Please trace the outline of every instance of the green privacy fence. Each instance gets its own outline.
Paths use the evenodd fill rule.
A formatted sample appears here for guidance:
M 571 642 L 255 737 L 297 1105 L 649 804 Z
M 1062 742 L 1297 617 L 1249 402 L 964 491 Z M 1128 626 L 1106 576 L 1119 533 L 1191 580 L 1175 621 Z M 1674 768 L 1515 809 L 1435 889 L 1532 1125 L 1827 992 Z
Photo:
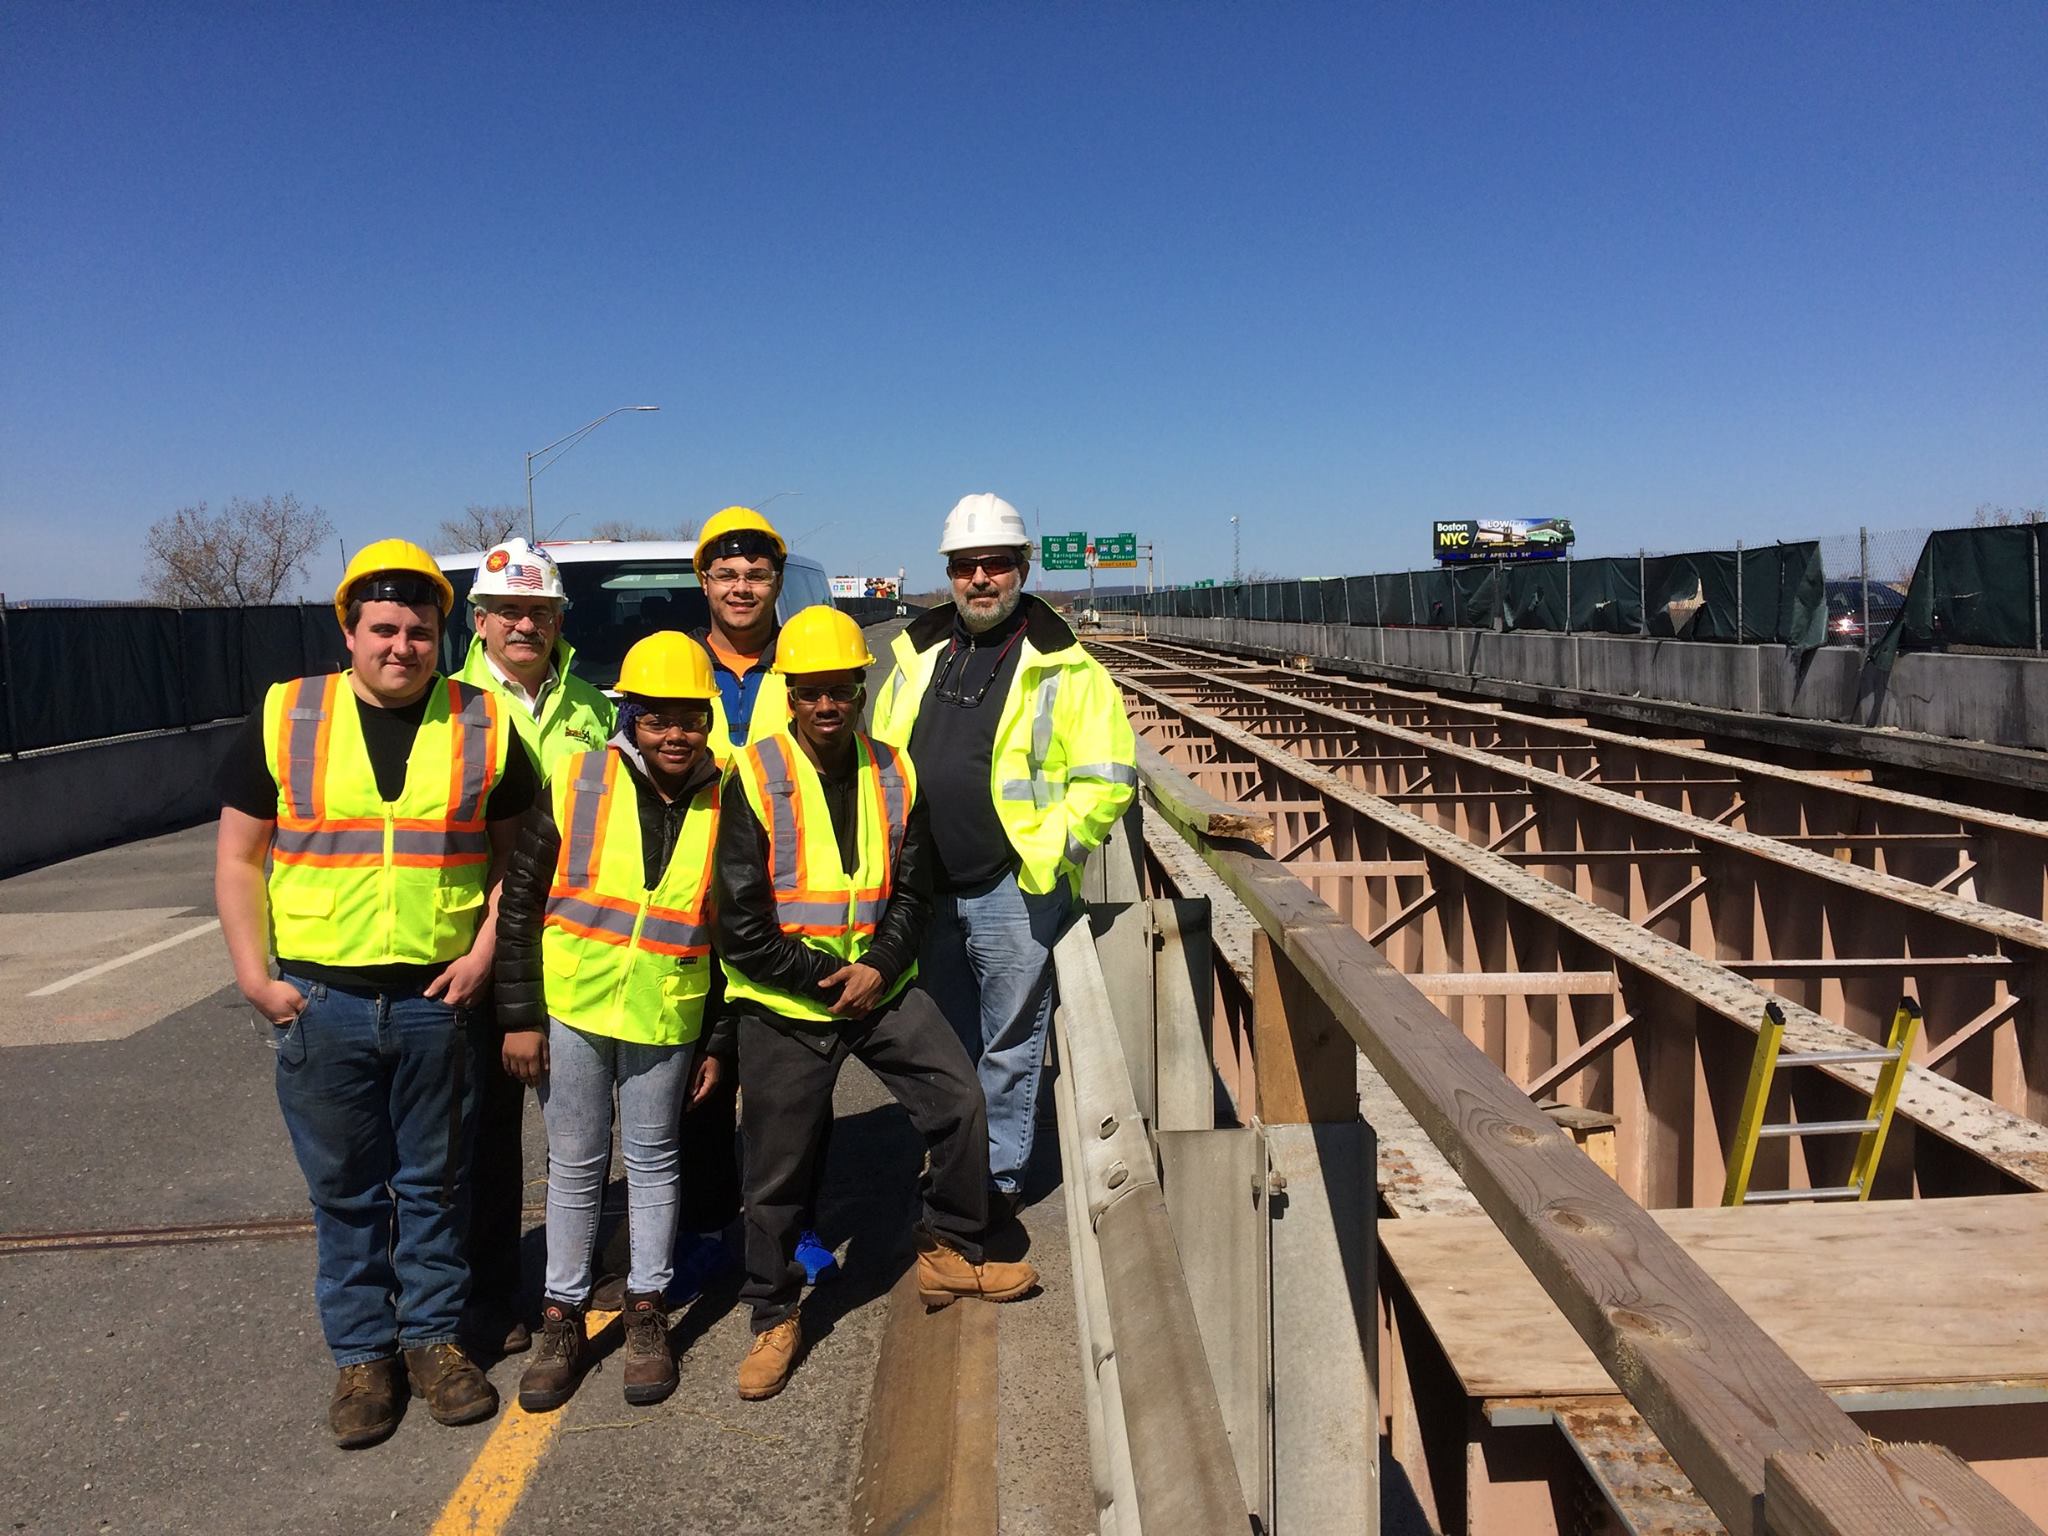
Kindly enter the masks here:
M 1887 666 L 1898 652 L 1963 647 L 2040 652 L 2042 645 L 2041 567 L 2048 562 L 2048 522 L 1939 531 L 1927 535 L 1909 580 L 1883 580 L 1871 573 L 1866 537 L 1855 569 L 1830 577 L 1817 540 L 1748 548 L 1537 563 L 1464 565 L 1373 575 L 1226 584 L 1101 599 L 1101 609 L 1145 615 L 1392 627 L 1421 627 L 1625 635 L 1814 648 L 1829 643 L 1867 646 L 1872 661 Z

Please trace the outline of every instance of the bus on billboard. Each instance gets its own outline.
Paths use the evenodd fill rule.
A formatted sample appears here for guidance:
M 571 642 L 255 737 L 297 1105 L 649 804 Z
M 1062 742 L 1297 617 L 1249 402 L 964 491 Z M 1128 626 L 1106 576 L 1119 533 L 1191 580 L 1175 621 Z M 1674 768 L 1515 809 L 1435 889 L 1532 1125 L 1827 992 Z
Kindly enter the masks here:
M 1575 539 L 1569 518 L 1537 519 L 1488 519 L 1436 520 L 1433 524 L 1433 556 L 1439 562 L 1473 562 L 1559 558 L 1565 556 Z

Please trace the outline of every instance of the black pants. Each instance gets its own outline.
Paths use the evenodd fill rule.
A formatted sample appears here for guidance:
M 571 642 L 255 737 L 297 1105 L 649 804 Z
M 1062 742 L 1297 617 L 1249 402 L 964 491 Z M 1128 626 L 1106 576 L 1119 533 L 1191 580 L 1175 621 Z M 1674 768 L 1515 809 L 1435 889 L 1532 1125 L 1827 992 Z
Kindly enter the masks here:
M 677 1232 L 679 1245 L 693 1234 L 723 1230 L 738 1214 L 742 1205 L 737 1155 L 736 1108 L 737 1074 L 729 1070 L 701 1104 L 680 1109 L 679 1138 L 679 1164 L 682 1174 Z
M 476 1124 L 470 1168 L 471 1208 L 465 1251 L 472 1274 L 470 1308 L 485 1313 L 512 1309 L 521 1294 L 521 1249 L 524 1198 L 522 1124 L 526 1087 L 503 1070 L 500 1037 L 489 1005 L 471 1011 L 471 1027 L 478 1082 Z
M 831 1118 L 833 1086 L 848 1054 L 862 1061 L 905 1109 L 927 1145 L 930 1167 L 922 1188 L 924 1228 L 974 1262 L 980 1262 L 988 1207 L 988 1154 L 985 1104 L 973 1068 L 952 1029 L 924 990 L 913 984 L 890 1004 L 829 1034 L 806 1033 L 793 1021 L 743 1016 L 739 1022 L 739 1078 L 745 1106 L 741 1119 L 747 1277 L 740 1296 L 752 1305 L 754 1331 L 764 1333 L 796 1307 L 804 1276 L 793 1252 L 814 1196 L 821 1126 Z

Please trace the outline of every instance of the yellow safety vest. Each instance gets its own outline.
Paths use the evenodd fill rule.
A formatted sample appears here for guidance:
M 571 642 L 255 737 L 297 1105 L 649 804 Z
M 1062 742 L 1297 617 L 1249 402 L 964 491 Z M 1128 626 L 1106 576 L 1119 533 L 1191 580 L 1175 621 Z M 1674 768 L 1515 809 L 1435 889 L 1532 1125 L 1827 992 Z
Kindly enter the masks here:
M 768 840 L 768 870 L 781 932 L 850 964 L 865 956 L 894 888 L 895 868 L 916 794 L 915 773 L 907 753 L 856 732 L 855 743 L 858 790 L 858 863 L 851 877 L 845 871 L 820 776 L 801 746 L 788 735 L 772 735 L 755 741 L 736 757 L 732 771 Z M 776 1014 L 827 1024 L 839 1022 L 827 1007 L 814 999 L 759 984 L 722 961 L 728 998 L 753 1000 Z M 915 976 L 914 963 L 895 982 L 881 1001 L 893 1000 Z
M 786 734 L 790 727 L 786 681 L 782 674 L 767 670 L 757 689 L 746 741 L 735 743 L 731 740 L 730 724 L 722 692 L 715 684 L 710 702 L 712 715 L 708 744 L 720 766 L 729 766 L 746 747 L 771 735 Z
M 1019 860 L 1019 886 L 1030 894 L 1049 894 L 1065 878 L 1077 892 L 1080 869 L 1130 804 L 1137 782 L 1135 739 L 1114 680 L 1077 642 L 1048 653 L 1033 646 L 1028 631 L 998 721 L 991 757 L 991 793 L 994 809 Z M 917 650 L 906 629 L 893 640 L 893 669 L 875 699 L 872 728 L 876 738 L 907 746 L 944 643 Z
M 715 780 L 692 797 L 667 866 L 655 887 L 647 889 L 637 792 L 617 749 L 568 756 L 551 784 L 554 814 L 563 838 L 543 923 L 542 950 L 546 1005 L 551 1016 L 587 1033 L 655 1045 L 687 1044 L 699 1035 L 710 978 L 709 894 L 720 802 L 720 783 Z
M 566 641 L 558 641 L 554 657 L 557 679 L 536 718 L 522 696 L 518 695 L 493 671 L 480 636 L 474 637 L 458 677 L 490 692 L 500 700 L 500 713 L 512 723 L 537 764 L 543 780 L 551 779 L 563 758 L 582 751 L 600 751 L 613 733 L 615 714 L 613 703 L 599 688 L 570 671 L 574 650 Z
M 403 789 L 395 802 L 382 800 L 364 739 L 357 700 L 343 673 L 276 683 L 266 693 L 263 718 L 266 761 L 279 792 L 268 889 L 274 952 L 288 958 L 340 966 L 445 963 L 469 952 L 484 912 L 491 851 L 484 815 L 489 792 L 504 772 L 511 739 L 489 694 L 453 679 L 437 678 L 409 755 Z

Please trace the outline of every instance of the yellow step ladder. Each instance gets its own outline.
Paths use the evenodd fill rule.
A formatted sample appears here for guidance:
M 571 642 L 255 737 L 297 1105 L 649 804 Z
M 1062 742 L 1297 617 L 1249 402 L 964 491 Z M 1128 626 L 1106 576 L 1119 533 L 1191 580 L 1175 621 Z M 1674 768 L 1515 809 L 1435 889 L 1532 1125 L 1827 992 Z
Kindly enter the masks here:
M 1777 1002 L 1767 1003 L 1728 1168 L 1722 1203 L 1726 1206 L 1817 1200 L 1866 1200 L 1888 1133 L 1921 1018 L 1918 1003 L 1909 997 L 1900 999 L 1886 1046 L 1781 1055 L 1785 1018 Z M 1762 1120 L 1778 1067 L 1882 1062 L 1864 1119 L 1853 1120 L 1793 1122 L 1766 1124 Z M 1751 1192 L 1748 1187 L 1760 1137 L 1859 1135 L 1849 1183 L 1841 1186 Z

